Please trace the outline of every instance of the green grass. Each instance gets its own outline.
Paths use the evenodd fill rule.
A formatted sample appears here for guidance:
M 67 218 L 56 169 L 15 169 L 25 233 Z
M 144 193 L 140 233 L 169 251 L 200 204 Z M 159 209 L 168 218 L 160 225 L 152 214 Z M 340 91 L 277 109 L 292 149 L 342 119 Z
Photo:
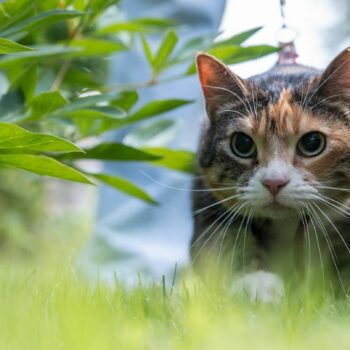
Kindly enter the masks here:
M 290 288 L 282 304 L 278 306 L 251 303 L 231 295 L 220 285 L 204 287 L 199 281 L 186 277 L 172 290 L 161 285 L 143 286 L 128 291 L 118 283 L 113 290 L 100 283 L 93 286 L 80 278 L 74 270 L 73 263 L 82 239 L 68 239 L 67 233 L 47 244 L 43 243 L 38 248 L 38 256 L 34 259 L 6 256 L 0 265 L 0 349 L 43 349 L 47 350 L 64 349 L 182 349 L 278 349 L 350 349 L 350 302 L 345 298 L 339 300 L 319 289 L 309 289 L 302 286 Z
M 93 287 L 80 280 L 71 268 L 62 261 L 62 265 L 26 264 L 2 264 L 0 274 L 0 326 L 1 332 L 0 349 L 180 349 L 347 349 L 350 345 L 350 306 L 347 300 L 335 301 L 332 297 L 314 293 L 300 291 L 290 294 L 280 306 L 253 304 L 233 297 L 220 288 L 205 288 L 200 283 L 187 279 L 174 289 L 164 291 L 163 286 L 139 287 L 131 291 L 126 291 L 122 286 L 118 286 L 113 290 L 100 284 Z

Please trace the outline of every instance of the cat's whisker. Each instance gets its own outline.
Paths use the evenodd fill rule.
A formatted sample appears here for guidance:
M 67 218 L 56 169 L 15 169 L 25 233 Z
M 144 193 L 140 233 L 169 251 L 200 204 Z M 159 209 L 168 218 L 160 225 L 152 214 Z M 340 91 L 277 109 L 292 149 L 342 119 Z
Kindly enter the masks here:
M 316 217 L 317 215 L 319 222 L 319 226 L 321 229 L 325 237 L 331 256 L 334 266 L 336 271 L 342 288 L 344 293 L 346 294 L 346 290 L 338 267 L 338 259 L 335 251 L 330 238 L 329 237 L 325 227 L 320 217 L 315 209 L 313 207 L 313 210 Z
M 342 208 L 340 208 L 331 202 L 330 202 L 326 199 L 320 196 L 321 195 L 317 195 L 312 197 L 314 198 L 312 199 L 320 201 L 324 203 L 329 207 L 334 210 L 340 215 L 344 217 L 349 217 L 349 212 L 345 210 Z
M 308 99 L 306 104 L 308 104 L 311 100 L 314 95 L 315 97 L 315 95 L 321 88 L 323 86 L 342 68 L 347 64 L 348 64 L 348 59 L 345 59 L 344 62 L 343 62 L 336 67 L 330 75 L 319 84 L 315 90 Z
M 310 203 L 310 209 L 313 213 L 316 223 L 321 230 L 324 236 L 329 249 L 331 254 L 334 255 L 334 259 L 332 255 L 332 259 L 338 260 L 337 259 L 336 254 L 333 246 L 329 238 L 329 236 L 325 227 L 318 213 L 313 205 L 313 203 Z
M 219 191 L 236 190 L 237 188 L 237 186 L 226 187 L 220 188 L 197 189 L 185 188 L 179 188 L 174 186 L 168 185 L 157 180 L 148 174 L 142 171 L 141 172 L 142 174 L 155 183 L 161 186 L 172 190 L 188 192 L 210 192 Z
M 250 114 L 250 112 L 253 116 L 254 114 L 252 110 L 247 97 L 243 89 L 241 87 L 241 90 L 243 94 L 246 99 L 247 103 L 237 94 L 230 90 L 223 87 L 216 86 L 204 85 L 204 87 L 215 89 L 219 89 L 220 90 L 225 91 L 231 94 L 241 102 L 244 106 L 248 114 Z M 240 86 L 240 84 L 237 85 Z
M 226 110 L 220 110 L 218 114 L 219 115 L 226 113 L 233 113 L 238 115 L 242 117 L 242 118 L 246 118 L 247 116 L 240 112 L 236 110 L 228 109 L 224 109 Z
M 245 264 L 245 260 L 246 242 L 246 238 L 249 226 L 250 226 L 251 221 L 253 217 L 254 211 L 253 207 L 252 209 L 250 209 L 246 223 L 245 229 L 243 235 L 243 248 L 242 265 L 244 268 Z
M 229 200 L 238 198 L 242 196 L 241 194 L 236 194 L 234 195 L 233 195 L 211 204 L 203 208 L 201 208 L 197 210 L 192 213 L 193 215 L 197 215 L 202 212 L 212 207 L 223 203 L 228 201 Z
M 304 230 L 305 235 L 306 233 L 306 241 L 308 253 L 308 275 L 311 267 L 311 246 L 310 237 L 308 232 L 306 228 L 307 226 L 307 222 L 305 214 L 303 208 L 297 208 L 297 211 L 302 223 Z
M 204 243 L 197 252 L 195 256 L 193 257 L 193 261 L 194 263 L 199 256 L 201 252 L 206 246 L 207 244 L 210 240 L 220 228 L 230 217 L 230 212 L 236 208 L 237 204 L 236 204 L 225 212 L 224 214 L 220 216 L 218 220 L 217 220 L 211 225 L 210 225 L 208 229 L 204 231 L 204 232 L 200 237 L 204 236 L 215 224 L 219 219 L 225 215 L 227 215 L 209 236 L 205 241 Z M 243 202 L 240 207 L 236 210 L 240 210 L 240 209 L 244 204 Z M 196 244 L 196 242 L 194 242 L 192 246 Z
M 301 109 L 304 109 L 307 104 L 307 99 L 311 85 L 310 81 L 306 80 L 307 84 L 307 89 L 306 93 L 305 93 L 303 98 L 301 102 Z M 304 85 L 303 86 L 304 88 Z
M 348 253 L 350 254 L 350 248 L 346 242 L 344 238 L 339 231 L 335 225 L 331 220 L 327 214 L 315 203 L 312 204 L 322 213 L 322 214 L 331 225 L 334 229 L 337 234 L 346 248 Z
M 318 194 L 320 197 L 333 203 L 335 204 L 333 205 L 337 205 L 340 207 L 338 208 L 342 208 L 346 211 L 350 210 L 349 209 L 349 207 L 343 203 L 338 201 L 335 199 L 329 197 L 322 194 Z M 350 212 L 347 213 L 350 214 Z
M 231 210 L 233 210 L 237 205 L 237 204 L 228 209 L 222 214 L 217 218 L 216 219 L 204 232 L 202 232 L 200 236 L 191 244 L 191 248 L 192 248 L 198 244 L 199 244 L 201 240 L 205 235 L 215 224 L 219 222 L 221 218 L 228 214 L 229 215 Z
M 240 235 L 241 237 L 241 230 L 243 226 L 243 224 L 246 218 L 246 214 L 248 210 L 247 208 L 246 208 L 242 216 L 242 219 L 239 227 L 237 232 L 234 244 L 231 255 L 231 275 L 233 274 L 234 266 L 234 258 L 235 252 L 237 245 L 241 240 Z
M 319 186 L 317 185 L 314 187 L 321 189 L 326 189 L 345 192 L 350 192 L 350 189 L 344 188 L 333 187 L 327 186 L 321 186 L 323 185 Z
M 335 97 L 346 96 L 347 96 L 346 94 L 342 93 L 341 94 L 337 94 L 330 96 L 326 98 L 324 98 L 314 105 L 309 109 L 311 113 L 318 105 L 319 105 L 326 102 L 327 101 L 328 101 L 335 98 Z
M 238 216 L 239 212 L 239 210 L 237 211 L 236 209 L 236 211 L 232 213 L 231 217 L 228 221 L 226 225 L 226 229 L 224 233 L 223 237 L 221 241 L 219 252 L 218 259 L 218 263 L 220 263 L 221 255 L 222 246 L 225 238 L 226 233 L 228 230 L 234 219 Z M 220 241 L 220 237 L 219 235 L 219 239 Z
M 322 257 L 321 248 L 315 225 L 313 219 L 313 217 L 310 209 L 310 205 L 307 205 L 307 208 L 311 225 L 312 225 L 314 232 L 314 234 L 316 241 L 318 251 L 320 260 L 320 264 L 322 273 L 323 283 L 325 282 L 325 273 L 323 261 Z

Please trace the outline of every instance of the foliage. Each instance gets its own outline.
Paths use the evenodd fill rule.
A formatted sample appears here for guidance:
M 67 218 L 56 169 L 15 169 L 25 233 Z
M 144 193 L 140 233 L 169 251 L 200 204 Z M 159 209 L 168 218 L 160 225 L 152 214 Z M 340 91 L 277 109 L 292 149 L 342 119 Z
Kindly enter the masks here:
M 50 0 L 46 1 L 20 0 L 6 0 L 0 4 L 0 65 L 1 77 L 4 82 L 0 99 L 0 166 L 17 168 L 37 174 L 88 184 L 102 182 L 149 203 L 156 203 L 144 190 L 126 180 L 107 174 L 95 174 L 84 171 L 79 160 L 95 159 L 113 161 L 141 161 L 182 171 L 191 171 L 192 153 L 181 150 L 155 149 L 139 149 L 120 143 L 106 143 L 102 141 L 90 148 L 79 148 L 77 144 L 86 144 L 86 139 L 102 135 L 106 132 L 130 126 L 179 108 L 192 101 L 171 98 L 164 100 L 151 101 L 142 106 L 138 105 L 138 89 L 162 83 L 170 77 L 163 78 L 174 66 L 182 65 L 183 73 L 169 79 L 179 79 L 195 73 L 194 56 L 197 51 L 204 50 L 217 55 L 228 63 L 237 63 L 275 52 L 276 48 L 264 45 L 258 46 L 241 46 L 258 28 L 237 35 L 226 40 L 213 42 L 214 36 L 195 37 L 184 43 L 179 43 L 176 24 L 171 19 L 143 18 L 125 21 L 118 16 L 118 0 Z M 140 77 L 144 80 L 134 85 L 108 85 L 108 62 L 123 51 L 131 50 L 138 39 L 142 44 L 144 54 L 152 73 L 150 77 Z M 149 36 L 157 34 L 161 38 L 155 50 L 149 43 Z M 159 127 L 155 122 L 154 129 Z

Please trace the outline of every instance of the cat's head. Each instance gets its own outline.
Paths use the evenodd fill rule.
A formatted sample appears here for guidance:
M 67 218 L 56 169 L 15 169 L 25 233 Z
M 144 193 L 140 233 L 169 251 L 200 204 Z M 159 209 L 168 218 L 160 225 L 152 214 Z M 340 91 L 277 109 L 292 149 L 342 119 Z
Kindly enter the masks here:
M 207 187 L 213 190 L 213 195 L 227 207 L 237 207 L 244 203 L 244 208 L 273 217 L 284 212 L 296 211 L 317 205 L 340 206 L 334 200 L 344 202 L 347 193 L 344 189 L 350 188 L 350 50 L 348 49 L 335 58 L 324 72 L 297 65 L 278 66 L 270 72 L 247 79 L 240 78 L 219 60 L 207 54 L 198 54 L 197 59 L 198 72 L 205 100 L 208 117 L 208 122 L 203 131 L 199 153 L 199 170 Z

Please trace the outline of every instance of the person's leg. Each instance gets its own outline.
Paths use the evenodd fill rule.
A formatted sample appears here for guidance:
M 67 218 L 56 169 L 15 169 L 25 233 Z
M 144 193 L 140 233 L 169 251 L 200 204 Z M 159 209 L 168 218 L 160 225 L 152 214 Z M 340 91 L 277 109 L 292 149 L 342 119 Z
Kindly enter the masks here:
M 146 174 L 157 181 L 172 187 L 187 189 L 191 186 L 191 176 L 138 163 L 133 164 L 107 163 L 104 172 L 119 175 L 137 183 L 155 198 L 161 205 L 152 206 L 117 192 L 109 187 L 102 186 L 99 195 L 99 205 L 95 230 L 81 261 L 85 271 L 93 277 L 98 275 L 100 279 L 113 282 L 115 275 L 121 280 L 130 283 L 136 282 L 139 274 L 144 280 L 149 277 L 158 281 L 162 275 L 171 276 L 174 270 L 175 263 L 182 264 L 187 261 L 188 247 L 192 230 L 191 207 L 191 193 L 187 191 L 177 191 L 161 186 L 150 179 Z M 181 42 L 193 36 L 206 33 L 211 34 L 217 31 L 224 8 L 224 0 L 129 0 L 124 2 L 124 8 L 129 18 L 148 17 L 173 18 L 182 25 L 179 34 Z M 197 102 L 167 115 L 166 119 L 173 118 L 178 124 L 178 132 L 174 140 L 166 146 L 179 149 L 195 149 L 200 131 L 200 120 L 203 115 L 201 104 Z M 132 52 L 125 53 L 112 64 L 111 83 L 123 83 L 145 81 L 150 76 L 141 47 Z M 201 91 L 194 77 L 140 91 L 139 105 L 155 99 L 180 98 L 198 100 Z M 121 140 L 129 130 L 123 130 L 108 135 L 109 140 Z M 186 67 L 177 67 L 181 71 Z

